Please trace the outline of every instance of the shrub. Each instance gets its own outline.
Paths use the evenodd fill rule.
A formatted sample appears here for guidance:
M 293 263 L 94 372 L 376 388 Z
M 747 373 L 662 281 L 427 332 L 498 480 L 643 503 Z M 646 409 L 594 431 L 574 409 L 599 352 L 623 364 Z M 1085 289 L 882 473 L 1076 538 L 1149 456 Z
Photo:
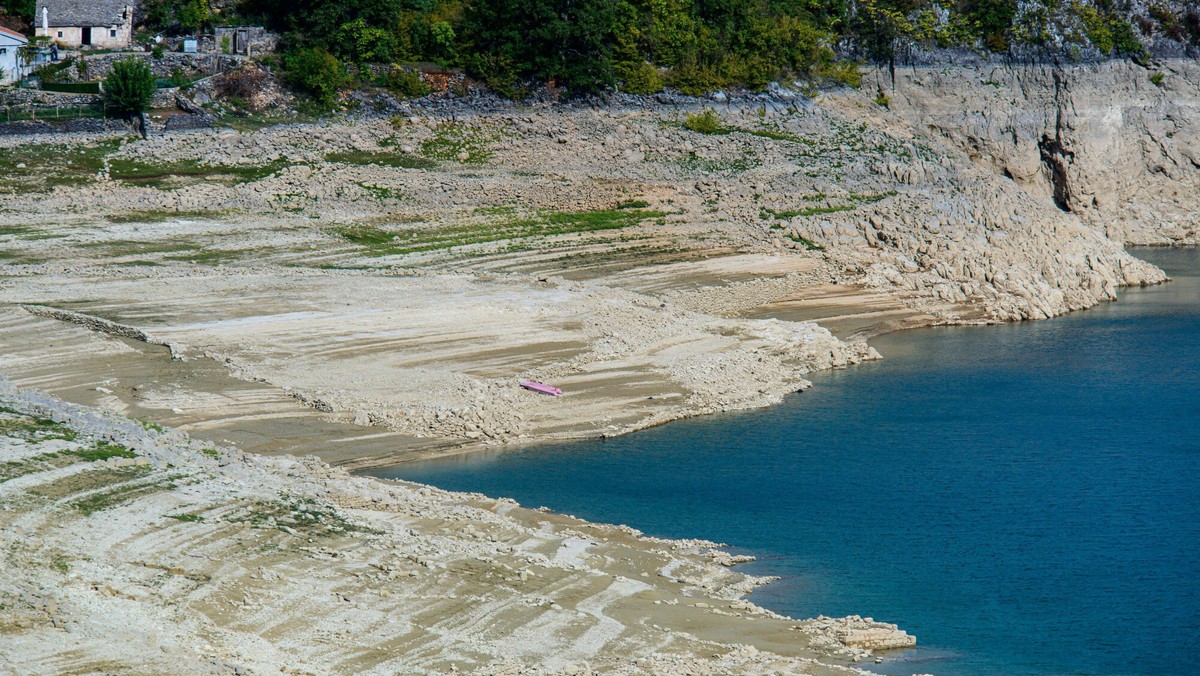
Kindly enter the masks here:
M 668 74 L 667 83 L 685 95 L 694 96 L 701 96 L 724 87 L 727 83 L 714 68 L 690 63 L 672 69 Z
M 1163 82 L 1164 82 L 1165 76 L 1162 72 L 1156 72 L 1149 75 L 1150 82 L 1157 86 L 1161 87 Z
M 256 69 L 246 67 L 230 71 L 218 77 L 214 82 L 218 94 L 222 97 L 228 99 L 236 99 L 251 100 L 265 88 L 267 78 L 266 74 Z
M 419 98 L 430 94 L 431 90 L 430 86 L 424 82 L 418 72 L 405 69 L 395 65 L 387 75 L 386 85 L 389 90 L 405 98 Z
M 180 68 L 175 68 L 172 71 L 168 80 L 172 86 L 182 89 L 188 89 L 192 84 L 192 80 L 190 76 Z
M 488 53 L 482 53 L 472 56 L 469 65 L 469 70 L 483 81 L 487 86 L 500 95 L 513 100 L 520 100 L 528 97 L 528 91 L 518 74 L 511 60 L 501 55 Z
M 155 78 L 147 62 L 133 57 L 115 61 L 109 76 L 105 81 L 105 96 L 108 107 L 115 113 L 122 116 L 133 116 L 141 114 L 148 108 L 155 92 Z
M 320 48 L 307 48 L 288 54 L 284 60 L 287 81 L 295 88 L 307 94 L 322 105 L 332 105 L 338 89 L 344 84 L 346 77 L 342 64 L 327 50 Z
M 664 84 L 663 77 L 652 64 L 643 61 L 639 63 L 628 62 L 617 64 L 615 68 L 620 82 L 619 89 L 627 93 L 641 95 L 655 94 L 663 90 Z
M 841 83 L 855 89 L 859 88 L 862 83 L 862 71 L 858 62 L 851 61 L 839 61 L 831 63 L 824 64 L 815 70 L 817 76 L 828 81 Z
M 717 134 L 727 132 L 718 114 L 713 109 L 707 109 L 701 113 L 688 115 L 683 125 L 686 129 L 700 133 L 709 134 Z

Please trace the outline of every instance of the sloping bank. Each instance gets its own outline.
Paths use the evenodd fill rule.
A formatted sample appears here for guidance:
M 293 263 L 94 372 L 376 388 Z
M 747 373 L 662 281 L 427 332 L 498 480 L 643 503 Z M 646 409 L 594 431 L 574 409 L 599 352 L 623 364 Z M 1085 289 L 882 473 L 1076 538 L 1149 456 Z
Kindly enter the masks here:
M 263 457 L 195 442 L 183 434 L 67 403 L 34 391 L 19 391 L 0 378 L 0 659 L 4 673 L 449 673 L 772 673 L 847 674 L 874 649 L 909 646 L 915 641 L 894 626 L 857 618 L 794 621 L 757 607 L 741 598 L 764 581 L 728 569 L 740 561 L 712 542 L 650 539 L 627 527 L 600 525 L 520 507 L 514 502 L 350 476 L 313 458 Z

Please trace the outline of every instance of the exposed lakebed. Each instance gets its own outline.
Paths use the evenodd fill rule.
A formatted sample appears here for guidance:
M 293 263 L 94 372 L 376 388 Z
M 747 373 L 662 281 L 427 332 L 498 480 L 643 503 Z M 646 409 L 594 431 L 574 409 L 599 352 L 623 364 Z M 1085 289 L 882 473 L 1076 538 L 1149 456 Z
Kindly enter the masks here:
M 1194 638 L 1200 630 L 1200 426 L 1200 250 L 1139 250 L 1136 254 L 1165 268 L 1175 281 L 1160 287 L 1125 290 L 1118 302 L 1050 321 L 986 327 L 939 328 L 883 336 L 873 341 L 885 360 L 812 376 L 816 387 L 773 408 L 683 421 L 616 439 L 405 464 L 375 474 L 516 499 L 594 520 L 627 523 L 656 536 L 713 538 L 760 557 L 746 571 L 783 577 L 753 596 L 757 603 L 794 616 L 863 614 L 899 624 L 918 636 L 922 648 L 893 655 L 872 670 L 890 674 L 1182 673 L 1193 668 L 1200 655 Z

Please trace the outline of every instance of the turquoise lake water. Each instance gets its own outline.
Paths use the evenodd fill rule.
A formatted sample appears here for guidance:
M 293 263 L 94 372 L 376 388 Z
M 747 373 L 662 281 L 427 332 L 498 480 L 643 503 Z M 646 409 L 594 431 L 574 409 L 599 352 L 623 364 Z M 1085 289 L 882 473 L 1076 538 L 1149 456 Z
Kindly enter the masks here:
M 921 648 L 889 655 L 887 662 L 869 668 L 883 674 L 1200 674 L 1200 250 L 1137 250 L 1138 255 L 1165 268 L 1175 281 L 1164 286 L 1123 291 L 1120 301 L 1054 320 L 1001 326 L 928 329 L 876 338 L 883 361 L 813 376 L 815 388 L 768 409 L 682 421 L 615 439 L 403 465 L 376 474 L 498 496 L 598 521 L 625 523 L 657 536 L 711 538 L 760 557 L 744 571 L 784 578 L 752 595 L 754 602 L 795 617 L 859 614 L 897 623 L 920 639 Z

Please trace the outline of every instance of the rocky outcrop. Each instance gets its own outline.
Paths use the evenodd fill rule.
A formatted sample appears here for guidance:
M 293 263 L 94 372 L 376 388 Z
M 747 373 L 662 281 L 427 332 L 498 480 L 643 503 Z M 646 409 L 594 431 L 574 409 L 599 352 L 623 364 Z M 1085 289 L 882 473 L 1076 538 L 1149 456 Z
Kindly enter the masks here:
M 966 153 L 975 162 L 1050 200 L 1054 205 L 1118 241 L 1133 244 L 1200 244 L 1200 62 L 1178 58 L 1145 67 L 1129 60 L 1080 65 L 978 63 L 946 67 L 913 67 L 872 74 L 869 87 L 887 93 L 890 111 Z

